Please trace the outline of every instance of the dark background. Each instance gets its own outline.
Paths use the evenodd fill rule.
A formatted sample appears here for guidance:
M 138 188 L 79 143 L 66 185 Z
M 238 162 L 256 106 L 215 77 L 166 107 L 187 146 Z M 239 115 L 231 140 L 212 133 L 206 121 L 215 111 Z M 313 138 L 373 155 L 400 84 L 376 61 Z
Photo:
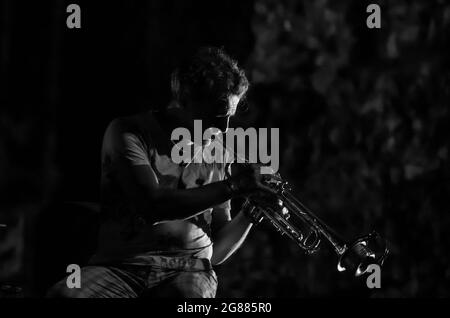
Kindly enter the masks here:
M 446 1 L 386 1 L 296 1 L 292 0 L 214 1 L 197 0 L 121 1 L 76 1 L 82 8 L 82 29 L 66 28 L 66 6 L 72 2 L 56 0 L 33 2 L 1 0 L 0 9 L 0 223 L 8 223 L 8 229 L 0 228 L 0 283 L 12 283 L 23 288 L 25 295 L 33 283 L 32 264 L 34 223 L 44 205 L 55 200 L 97 201 L 99 193 L 99 159 L 102 136 L 108 122 L 115 117 L 164 106 L 169 98 L 169 74 L 179 59 L 201 45 L 222 46 L 245 67 L 252 84 L 248 100 L 250 110 L 235 117 L 233 126 L 280 127 L 280 173 L 295 186 L 302 200 L 349 239 L 376 229 L 390 242 L 391 254 L 382 271 L 382 290 L 372 291 L 334 270 L 336 257 L 325 247 L 315 256 L 305 256 L 299 248 L 264 225 L 253 231 L 244 245 L 229 261 L 217 269 L 220 281 L 218 296 L 242 296 L 297 297 L 342 295 L 380 297 L 450 296 L 449 238 L 446 229 L 450 226 L 448 152 L 450 84 L 450 4 Z M 380 4 L 382 12 L 382 29 L 366 28 L 366 6 L 371 2 Z

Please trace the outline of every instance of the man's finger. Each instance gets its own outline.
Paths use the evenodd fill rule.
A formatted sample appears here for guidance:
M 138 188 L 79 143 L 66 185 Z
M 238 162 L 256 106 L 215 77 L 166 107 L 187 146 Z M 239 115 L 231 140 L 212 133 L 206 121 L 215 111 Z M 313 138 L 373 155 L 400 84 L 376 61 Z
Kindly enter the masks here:
M 273 194 L 277 194 L 276 190 L 275 190 L 272 188 L 263 184 L 259 181 L 257 181 L 257 185 L 259 189 L 270 193 Z

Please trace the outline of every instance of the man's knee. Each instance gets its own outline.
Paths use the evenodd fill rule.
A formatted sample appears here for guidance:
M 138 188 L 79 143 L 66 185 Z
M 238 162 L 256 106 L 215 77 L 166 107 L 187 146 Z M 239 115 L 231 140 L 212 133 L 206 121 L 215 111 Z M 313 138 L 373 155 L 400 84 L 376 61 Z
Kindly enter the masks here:
M 211 272 L 183 272 L 179 274 L 154 290 L 152 294 L 157 297 L 191 298 L 215 298 L 217 287 L 217 279 L 215 274 L 212 270 Z

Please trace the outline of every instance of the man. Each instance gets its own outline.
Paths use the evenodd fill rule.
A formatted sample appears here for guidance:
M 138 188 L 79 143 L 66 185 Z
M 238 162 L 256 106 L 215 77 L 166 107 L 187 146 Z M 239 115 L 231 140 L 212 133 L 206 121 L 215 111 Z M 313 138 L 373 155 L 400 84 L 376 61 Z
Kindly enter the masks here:
M 58 297 L 136 297 L 145 296 L 214 297 L 217 289 L 217 278 L 212 267 L 225 261 L 237 250 L 245 239 L 252 225 L 251 218 L 242 211 L 231 220 L 230 211 L 230 198 L 272 191 L 263 185 L 259 167 L 252 165 L 237 167 L 229 178 L 224 163 L 200 163 L 194 159 L 199 153 L 194 153 L 191 162 L 176 164 L 171 159 L 171 151 L 176 145 L 171 139 L 171 132 L 178 127 L 183 127 L 192 132 L 194 120 L 200 119 L 204 128 L 214 127 L 223 132 L 227 130 L 229 121 L 249 87 L 244 73 L 231 58 L 218 48 L 203 48 L 174 72 L 171 83 L 173 99 L 167 109 L 114 120 L 108 127 L 104 136 L 102 151 L 102 169 L 101 184 L 103 217 L 99 237 L 98 251 L 81 273 L 81 288 L 67 289 L 65 279 L 50 289 L 49 296 Z M 194 149 L 202 149 L 208 142 L 201 145 L 192 145 Z

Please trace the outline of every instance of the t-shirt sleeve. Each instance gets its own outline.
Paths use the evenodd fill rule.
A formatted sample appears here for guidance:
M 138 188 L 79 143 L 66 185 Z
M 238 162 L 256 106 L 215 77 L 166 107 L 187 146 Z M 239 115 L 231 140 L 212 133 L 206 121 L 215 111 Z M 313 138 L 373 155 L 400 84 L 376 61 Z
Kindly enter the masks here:
M 132 165 L 136 166 L 137 165 L 150 165 L 148 155 L 142 142 L 135 134 L 126 132 L 121 134 L 121 142 L 122 146 L 120 147 L 119 154 L 125 159 Z
M 103 148 L 102 150 L 103 156 L 109 156 L 113 161 L 120 162 L 125 162 L 130 165 L 134 166 L 139 165 L 149 165 L 150 161 L 148 156 L 147 149 L 145 145 L 136 133 L 125 130 L 119 121 L 113 121 L 109 126 L 105 134 L 103 144 Z

